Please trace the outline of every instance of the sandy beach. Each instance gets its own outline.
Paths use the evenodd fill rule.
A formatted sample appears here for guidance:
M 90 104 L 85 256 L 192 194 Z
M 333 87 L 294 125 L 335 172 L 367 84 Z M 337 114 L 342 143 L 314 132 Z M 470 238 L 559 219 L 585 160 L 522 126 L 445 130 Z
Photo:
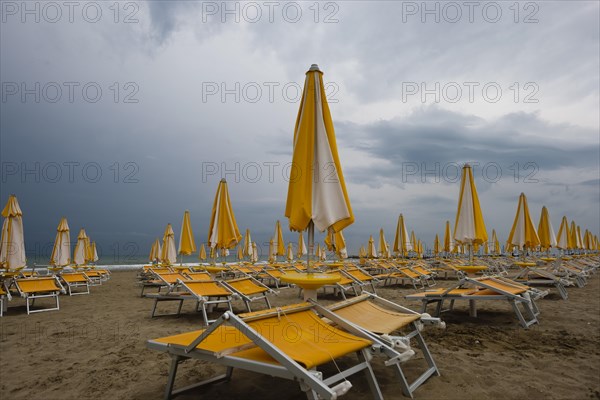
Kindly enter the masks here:
M 1 398 L 22 399 L 71 399 L 84 398 L 157 399 L 162 397 L 170 359 L 167 355 L 146 349 L 146 340 L 202 328 L 201 314 L 194 312 L 192 303 L 185 304 L 183 315 L 150 318 L 152 300 L 140 297 L 135 271 L 114 272 L 108 283 L 91 288 L 91 294 L 71 297 L 61 296 L 61 310 L 27 316 L 23 299 L 14 298 L 0 324 Z M 534 399 L 600 399 L 600 283 L 595 276 L 585 288 L 569 288 L 569 301 L 563 301 L 555 292 L 538 301 L 541 312 L 540 323 L 527 330 L 521 328 L 508 304 L 481 303 L 477 319 L 469 317 L 466 304 L 458 304 L 455 312 L 444 314 L 447 329 L 428 328 L 423 332 L 442 374 L 441 378 L 433 377 L 414 394 L 417 399 L 471 399 L 475 398 Z M 304 395 L 295 383 L 237 370 L 231 382 L 193 391 L 177 397 L 182 399 L 203 398 L 226 398 L 303 399 Z M 218 372 L 219 367 L 192 360 L 181 364 L 176 385 L 187 385 Z M 404 398 L 392 370 L 375 361 L 374 369 L 385 398 Z M 413 290 L 396 286 L 377 289 L 380 295 L 416 309 L 420 305 L 402 299 Z M 353 387 L 344 399 L 360 399 L 370 396 L 367 383 L 359 375 L 351 379 Z M 298 301 L 296 289 L 285 289 L 271 299 L 274 305 L 290 304 Z M 412 360 L 403 367 L 409 375 L 421 366 L 419 361 Z M 325 304 L 338 300 L 330 294 L 319 298 Z M 243 304 L 236 300 L 234 310 L 243 313 Z M 174 304 L 161 305 L 166 312 Z

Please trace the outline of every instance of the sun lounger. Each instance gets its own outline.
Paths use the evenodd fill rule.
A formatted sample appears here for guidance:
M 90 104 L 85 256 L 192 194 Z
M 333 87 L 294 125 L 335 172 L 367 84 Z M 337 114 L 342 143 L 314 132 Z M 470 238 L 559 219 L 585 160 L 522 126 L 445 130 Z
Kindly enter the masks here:
M 85 294 L 89 294 L 89 286 L 91 282 L 89 278 L 85 273 L 81 272 L 74 272 L 70 273 L 62 273 L 59 277 L 62 282 L 67 289 L 69 296 L 76 295 Z M 79 290 L 79 288 L 83 288 L 83 290 Z
M 568 279 L 560 277 L 545 269 L 534 267 L 526 267 L 511 279 L 522 284 L 533 287 L 540 286 L 554 286 L 563 300 L 568 300 L 568 293 L 565 287 L 574 285 L 574 283 Z
M 67 293 L 56 276 L 52 276 L 50 277 L 20 278 L 14 280 L 15 287 L 20 295 L 26 300 L 27 314 L 46 311 L 59 310 L 59 293 Z M 55 298 L 55 307 L 36 310 L 30 310 L 37 298 Z
M 355 298 L 330 305 L 325 308 L 315 303 L 316 311 L 343 329 L 353 332 L 353 329 L 360 329 L 369 335 L 374 342 L 372 352 L 389 358 L 384 365 L 395 367 L 405 396 L 412 398 L 413 392 L 431 376 L 440 376 L 439 371 L 427 346 L 420 332 L 424 324 L 446 327 L 444 323 L 438 318 L 433 318 L 427 314 L 421 314 L 373 294 L 366 293 Z M 428 368 L 410 384 L 400 364 L 409 360 L 415 353 L 410 346 L 410 341 L 414 338 L 422 352 Z M 401 332 L 407 332 L 401 336 L 390 336 Z
M 383 398 L 369 361 L 370 357 L 368 349 L 373 342 L 366 337 L 359 337 L 337 329 L 327 324 L 312 310 L 313 306 L 306 303 L 237 316 L 231 312 L 227 312 L 205 330 L 195 331 L 148 341 L 147 348 L 168 353 L 172 359 L 164 399 L 169 399 L 174 395 L 206 384 L 231 380 L 234 367 L 274 377 L 288 379 L 299 383 L 309 399 L 335 399 L 350 390 L 351 384 L 346 380 L 358 372 L 364 372 L 375 400 Z M 187 359 L 197 359 L 225 366 L 226 373 L 177 391 L 173 391 L 178 364 Z M 358 356 L 358 362 L 343 371 L 339 370 L 336 360 L 354 353 Z M 316 368 L 333 361 L 340 372 L 327 378 Z M 279 393 L 282 398 L 286 397 L 285 393 Z
M 152 310 L 151 317 L 156 317 L 157 303 L 167 301 L 179 301 L 177 313 L 165 314 L 160 315 L 176 315 L 180 314 L 183 302 L 187 300 L 191 300 L 196 302 L 196 311 L 201 312 L 206 325 L 214 321 L 208 319 L 208 314 L 214 306 L 221 304 L 225 304 L 230 311 L 232 311 L 232 306 L 231 304 L 233 293 L 220 282 L 214 281 L 204 281 L 178 280 L 178 284 L 180 285 L 181 291 L 164 293 L 157 293 L 147 294 L 146 297 L 155 299 L 154 305 Z
M 255 301 L 263 300 L 266 302 L 267 308 L 271 308 L 271 306 L 267 294 L 274 293 L 271 289 L 257 280 L 251 277 L 245 277 L 234 279 L 221 282 L 229 289 L 240 297 L 244 302 L 248 312 L 251 312 L 251 303 Z
M 510 303 L 522 326 L 526 328 L 533 324 L 538 322 L 539 311 L 534 300 L 544 296 L 548 293 L 541 291 L 499 276 L 474 278 L 465 277 L 453 287 L 432 290 L 405 296 L 408 300 L 422 300 L 422 312 L 426 312 L 428 305 L 432 303 L 437 304 L 434 316 L 439 316 L 442 312 L 451 311 L 456 300 L 469 300 L 470 316 L 477 317 L 476 302 L 480 300 L 506 301 Z M 450 309 L 443 310 L 443 304 L 446 300 L 450 300 Z M 518 306 L 523 308 L 528 318 L 527 320 Z M 470 288 L 461 287 L 467 283 L 472 284 Z
M 7 303 L 5 302 L 12 300 L 11 294 L 10 293 L 6 286 L 5 282 L 3 281 L 1 282 L 0 283 L 0 317 L 2 317 L 4 312 L 5 310 L 6 312 Z
M 184 274 L 188 274 L 186 273 L 174 272 L 170 271 L 166 272 L 159 272 L 153 271 L 154 279 L 150 280 L 146 280 L 141 282 L 141 295 L 143 298 L 145 289 L 150 288 L 157 288 L 159 293 L 160 293 L 163 288 L 167 288 L 168 291 L 172 291 L 178 283 L 178 280 L 189 280 L 191 279 Z

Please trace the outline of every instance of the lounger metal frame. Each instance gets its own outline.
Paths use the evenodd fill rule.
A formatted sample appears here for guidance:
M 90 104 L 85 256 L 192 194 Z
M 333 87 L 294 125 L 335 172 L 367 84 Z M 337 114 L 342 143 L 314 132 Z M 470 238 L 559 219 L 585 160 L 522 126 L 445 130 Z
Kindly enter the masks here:
M 87 280 L 84 282 L 68 282 L 63 276 L 71 273 L 64 273 L 59 275 L 62 280 L 67 288 L 67 292 L 69 296 L 78 295 L 89 294 L 90 292 L 89 288 L 91 281 L 84 272 L 73 272 L 77 274 L 81 273 Z M 85 287 L 85 291 L 73 291 L 72 288 L 78 288 L 80 287 Z
M 271 308 L 271 304 L 267 295 L 275 292 L 270 288 L 261 282 L 254 278 L 250 276 L 244 276 L 244 277 L 233 279 L 229 281 L 226 280 L 221 282 L 225 287 L 234 293 L 238 296 L 243 300 L 245 305 L 248 312 L 251 312 L 251 303 L 255 301 L 265 300 L 267 308 Z M 246 294 L 234 287 L 230 282 L 241 281 L 244 280 L 248 280 L 252 281 L 256 285 L 266 290 L 261 293 L 253 295 Z
M 45 292 L 41 292 L 41 294 L 32 294 L 29 292 L 22 291 L 19 285 L 19 279 L 14 279 L 15 286 L 21 297 L 25 298 L 26 304 L 27 314 L 49 311 L 60 310 L 59 299 L 59 294 L 61 293 L 66 294 L 66 291 L 62 285 L 60 281 L 55 275 L 51 277 L 37 278 L 24 278 L 27 279 L 48 279 L 52 278 L 55 282 L 58 287 L 57 290 L 49 291 Z M 33 310 L 29 309 L 34 305 L 36 299 L 41 298 L 50 298 L 55 297 L 55 307 L 51 308 L 45 308 L 37 310 Z

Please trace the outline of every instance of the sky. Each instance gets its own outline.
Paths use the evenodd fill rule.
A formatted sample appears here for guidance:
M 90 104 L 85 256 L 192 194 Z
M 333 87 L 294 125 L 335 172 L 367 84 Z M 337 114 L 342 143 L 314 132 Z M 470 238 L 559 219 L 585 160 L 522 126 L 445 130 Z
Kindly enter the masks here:
M 219 179 L 226 178 L 240 231 L 249 228 L 260 249 L 266 245 L 279 218 L 285 230 L 284 239 L 296 241 L 298 235 L 288 231 L 284 214 L 295 121 L 306 71 L 314 62 L 322 69 L 342 166 L 356 222 L 344 231 L 351 255 L 382 227 L 391 243 L 400 212 L 408 226 L 430 248 L 435 234 L 442 236 L 446 219 L 454 224 L 459 192 L 458 170 L 468 161 L 472 166 L 488 233 L 495 229 L 503 243 L 511 230 L 520 192 L 526 193 L 535 225 L 545 204 L 557 232 L 562 215 L 597 234 L 600 230 L 600 5 L 597 1 L 481 2 L 395 2 L 391 1 L 263 2 L 35 2 L 1 1 L 0 76 L 2 84 L 0 117 L 1 201 L 16 193 L 23 211 L 28 257 L 49 255 L 60 217 L 67 216 L 73 237 L 81 227 L 97 242 L 102 262 L 119 263 L 144 255 L 170 222 L 178 235 L 184 210 L 189 210 L 197 243 L 206 242 L 212 204 Z

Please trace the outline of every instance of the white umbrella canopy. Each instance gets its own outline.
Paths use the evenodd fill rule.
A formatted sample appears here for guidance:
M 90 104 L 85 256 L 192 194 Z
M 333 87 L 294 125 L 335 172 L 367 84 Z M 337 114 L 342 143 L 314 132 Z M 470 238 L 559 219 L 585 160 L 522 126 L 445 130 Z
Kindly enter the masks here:
M 175 244 L 175 235 L 173 230 L 171 224 L 167 224 L 163 238 L 163 243 L 162 248 L 161 259 L 162 263 L 169 265 L 175 264 L 177 259 L 177 252 Z
M 86 253 L 88 242 L 88 238 L 84 228 L 81 228 L 77 238 L 77 242 L 75 247 L 73 259 L 74 263 L 78 266 L 86 264 Z
M 69 265 L 71 262 L 71 254 L 70 231 L 66 217 L 61 219 L 57 228 L 57 233 L 53 249 L 51 254 L 50 261 L 50 265 L 58 267 L 63 267 Z
M 26 258 L 22 217 L 22 211 L 19 206 L 18 201 L 15 195 L 10 195 L 8 201 L 1 214 L 4 219 L 2 227 L 0 246 L 0 268 L 4 268 L 8 270 L 20 269 L 26 266 Z
M 524 193 L 521 193 L 519 197 L 519 201 L 517 210 L 512 228 L 507 241 L 510 244 L 517 247 L 521 250 L 526 248 L 533 249 L 537 247 L 540 243 L 538 235 L 534 225 L 531 219 L 526 197 Z

